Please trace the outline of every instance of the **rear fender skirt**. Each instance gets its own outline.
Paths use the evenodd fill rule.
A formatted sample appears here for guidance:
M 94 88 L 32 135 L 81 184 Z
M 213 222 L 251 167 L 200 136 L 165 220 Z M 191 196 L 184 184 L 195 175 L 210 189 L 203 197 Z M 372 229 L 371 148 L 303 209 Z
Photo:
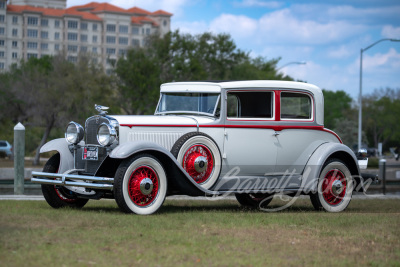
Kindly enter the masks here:
M 353 177 L 357 183 L 361 182 L 362 183 L 359 169 L 356 157 L 351 149 L 345 145 L 337 143 L 324 143 L 317 148 L 311 156 L 306 165 L 303 172 L 302 183 L 301 187 L 304 192 L 308 193 L 316 191 L 317 187 L 318 180 L 323 166 L 327 159 L 331 157 L 336 158 L 343 160 L 351 172 Z M 356 183 L 355 188 L 359 186 Z M 363 191 L 362 187 L 359 191 Z

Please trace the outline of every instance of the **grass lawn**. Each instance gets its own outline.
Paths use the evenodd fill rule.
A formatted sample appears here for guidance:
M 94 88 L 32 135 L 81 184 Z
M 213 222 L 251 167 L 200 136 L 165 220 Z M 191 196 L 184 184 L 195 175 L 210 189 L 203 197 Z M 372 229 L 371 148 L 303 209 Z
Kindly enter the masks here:
M 90 201 L 82 210 L 64 209 L 54 210 L 43 201 L 0 201 L 0 266 L 175 266 L 265 266 L 269 265 L 292 266 L 314 265 L 343 266 L 400 266 L 400 200 L 353 200 L 346 211 L 336 214 L 314 211 L 308 199 L 302 199 L 289 209 L 279 212 L 272 213 L 249 210 L 239 207 L 236 201 L 230 200 L 215 201 L 185 200 L 167 200 L 157 214 L 149 216 L 138 216 L 121 213 L 113 200 Z M 271 205 L 278 205 L 279 200 L 274 199 Z

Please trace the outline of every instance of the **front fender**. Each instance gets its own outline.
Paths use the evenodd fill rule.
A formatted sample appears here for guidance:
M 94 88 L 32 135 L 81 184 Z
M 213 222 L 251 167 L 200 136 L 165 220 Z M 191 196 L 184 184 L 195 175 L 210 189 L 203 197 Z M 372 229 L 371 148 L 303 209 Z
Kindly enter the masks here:
M 141 141 L 137 141 L 135 142 L 130 142 L 117 146 L 109 155 L 110 158 L 120 159 L 124 159 L 141 152 L 144 152 L 152 154 L 158 158 L 162 163 L 167 172 L 169 183 L 171 183 L 178 188 L 180 192 L 186 195 L 196 196 L 213 195 L 220 194 L 219 192 L 207 190 L 198 185 L 181 166 L 171 152 L 159 145 L 151 142 Z
M 109 155 L 110 158 L 120 159 L 124 159 L 129 157 L 136 153 L 148 150 L 154 150 L 162 152 L 165 154 L 169 153 L 170 155 L 170 152 L 163 147 L 157 144 L 151 142 L 143 141 L 136 141 L 134 142 L 128 142 L 117 146 L 113 149 Z
M 343 160 L 346 164 L 350 170 L 353 176 L 357 179 L 363 179 L 360 177 L 360 173 L 356 158 L 353 151 L 345 145 L 337 143 L 324 143 L 317 148 L 313 153 L 307 163 L 303 173 L 302 186 L 303 191 L 307 193 L 311 192 L 315 192 L 317 189 L 318 180 L 324 164 L 329 158 L 337 158 Z
M 63 173 L 66 171 L 74 168 L 74 160 L 73 156 L 68 147 L 68 143 L 66 142 L 65 138 L 58 138 L 60 139 L 55 139 L 50 141 L 42 146 L 40 150 L 40 153 L 50 152 L 51 151 L 57 151 L 60 155 L 60 164 L 59 168 L 58 173 Z

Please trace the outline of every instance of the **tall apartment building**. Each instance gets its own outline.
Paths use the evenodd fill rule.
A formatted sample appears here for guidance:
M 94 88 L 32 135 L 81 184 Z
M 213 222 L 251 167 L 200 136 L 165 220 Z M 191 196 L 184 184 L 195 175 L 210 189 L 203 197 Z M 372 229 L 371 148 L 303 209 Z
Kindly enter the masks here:
M 0 0 L 0 70 L 6 70 L 12 63 L 17 63 L 22 59 L 26 60 L 31 57 L 39 58 L 44 55 L 54 55 L 64 50 L 69 61 L 77 62 L 79 53 L 90 53 L 94 56 L 94 60 L 102 64 L 109 71 L 116 59 L 125 54 L 128 48 L 133 47 L 144 46 L 146 36 L 156 33 L 162 36 L 170 31 L 170 21 L 172 14 L 162 10 L 151 12 L 135 7 L 125 9 L 106 3 L 92 2 L 88 4 L 66 8 L 66 0 L 8 0 L 10 1 Z

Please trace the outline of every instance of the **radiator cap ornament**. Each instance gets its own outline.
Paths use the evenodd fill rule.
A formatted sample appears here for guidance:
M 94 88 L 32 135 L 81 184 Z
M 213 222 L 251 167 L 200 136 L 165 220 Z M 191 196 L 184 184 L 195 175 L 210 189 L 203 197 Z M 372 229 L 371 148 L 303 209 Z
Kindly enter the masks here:
M 105 106 L 95 104 L 95 108 L 99 113 L 99 115 L 105 115 L 107 114 L 107 110 L 110 108 Z

